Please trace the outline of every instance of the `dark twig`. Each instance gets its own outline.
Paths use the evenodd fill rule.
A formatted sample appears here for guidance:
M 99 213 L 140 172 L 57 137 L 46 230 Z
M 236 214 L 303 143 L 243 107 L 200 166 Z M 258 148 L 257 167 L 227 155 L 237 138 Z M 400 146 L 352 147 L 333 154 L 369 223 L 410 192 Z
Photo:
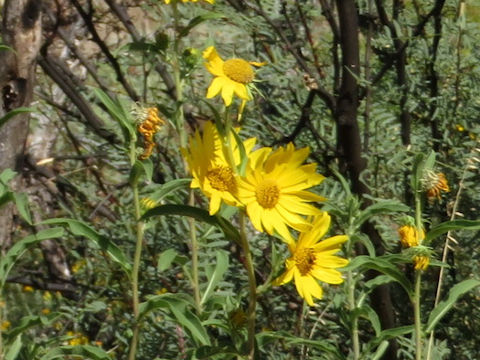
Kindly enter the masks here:
M 86 26 L 90 33 L 94 42 L 98 45 L 116 73 L 117 79 L 122 85 L 132 100 L 136 102 L 139 98 L 135 91 L 128 82 L 124 76 L 119 64 L 117 60 L 110 51 L 110 50 L 103 40 L 100 37 L 96 29 L 93 21 L 91 15 L 86 12 L 85 11 L 77 0 L 70 0 L 72 4 L 73 4 L 84 21 Z

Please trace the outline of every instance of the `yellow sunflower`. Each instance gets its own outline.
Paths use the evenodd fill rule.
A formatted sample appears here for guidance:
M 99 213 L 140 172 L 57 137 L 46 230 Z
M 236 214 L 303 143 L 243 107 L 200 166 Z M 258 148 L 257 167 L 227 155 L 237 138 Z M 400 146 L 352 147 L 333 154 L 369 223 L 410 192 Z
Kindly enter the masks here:
M 320 240 L 326 233 L 329 227 L 331 219 L 327 212 L 323 212 L 314 219 L 314 220 L 310 231 L 300 233 L 298 242 L 290 244 L 289 249 L 292 255 L 286 261 L 286 271 L 278 278 L 274 281 L 274 285 L 282 285 L 287 283 L 294 279 L 296 288 L 299 294 L 310 306 L 314 305 L 313 298 L 322 298 L 323 293 L 322 289 L 317 280 L 331 284 L 339 284 L 343 282 L 342 274 L 336 269 L 348 265 L 348 260 L 334 255 L 339 251 L 341 246 L 348 238 L 345 234 L 331 237 L 321 241 Z
M 218 212 L 222 201 L 230 205 L 237 206 L 239 203 L 236 198 L 237 194 L 237 178 L 235 169 L 232 169 L 223 153 L 221 140 L 214 124 L 208 121 L 204 126 L 203 135 L 201 136 L 198 130 L 189 140 L 189 148 L 181 150 L 193 177 L 191 184 L 191 188 L 200 188 L 205 195 L 210 199 L 209 212 L 212 215 Z M 240 152 L 232 134 L 230 134 L 230 143 L 233 144 L 233 159 L 237 167 L 241 162 Z M 243 142 L 244 147 L 247 154 L 251 151 L 255 144 L 256 138 L 250 138 Z
M 262 66 L 266 63 L 250 62 L 240 58 L 235 58 L 224 61 L 218 54 L 214 47 L 210 46 L 203 52 L 203 56 L 207 61 L 205 65 L 208 71 L 215 76 L 208 89 L 206 98 L 213 98 L 220 92 L 226 106 L 230 106 L 234 94 L 244 101 L 251 100 L 251 95 L 248 86 L 253 82 L 255 74 L 252 66 Z
M 272 152 L 272 148 L 262 148 L 250 154 L 245 176 L 238 180 L 238 197 L 242 204 L 246 207 L 246 211 L 254 227 L 259 231 L 265 231 L 271 235 L 275 231 L 288 243 L 294 242 L 287 225 L 299 231 L 306 231 L 310 229 L 311 225 L 303 215 L 317 215 L 322 211 L 307 202 L 325 201 L 325 198 L 305 190 L 324 181 L 324 176 L 316 173 L 316 164 L 301 165 L 310 152 L 308 148 L 296 150 L 294 145 L 290 143 L 284 148 L 280 148 Z

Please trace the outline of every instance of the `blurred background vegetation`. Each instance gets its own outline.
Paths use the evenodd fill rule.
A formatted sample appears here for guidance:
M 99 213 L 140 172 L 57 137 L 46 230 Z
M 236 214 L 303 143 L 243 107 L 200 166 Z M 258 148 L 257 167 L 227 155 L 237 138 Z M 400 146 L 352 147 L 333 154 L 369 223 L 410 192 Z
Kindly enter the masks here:
M 16 108 L 31 107 L 33 112 L 21 112 L 0 127 L 0 171 L 9 168 L 19 173 L 9 186 L 27 195 L 33 220 L 30 225 L 11 203 L 1 208 L 0 241 L 2 256 L 19 239 L 42 230 L 45 225 L 35 225 L 46 219 L 66 217 L 87 223 L 132 258 L 135 245 L 132 194 L 129 187 L 130 163 L 125 153 L 122 130 L 95 92 L 98 88 L 129 110 L 135 104 L 157 107 L 167 123 L 157 135 L 152 159 L 152 179 L 140 185 L 141 196 L 148 197 L 171 180 L 186 178 L 174 118 L 182 108 L 190 134 L 214 117 L 211 106 L 221 109 L 221 99 L 204 99 L 211 77 L 203 66 L 202 51 L 213 44 L 224 59 L 236 57 L 269 63 L 256 72 L 257 96 L 247 104 L 241 123 L 243 137 L 256 136 L 262 146 L 276 146 L 294 142 L 297 147 L 310 146 L 311 160 L 328 179 L 315 191 L 329 199 L 324 207 L 335 215 L 332 233 L 343 235 L 356 211 L 380 200 L 394 200 L 414 208 L 410 179 L 414 154 L 436 151 L 437 169 L 446 175 L 451 191 L 438 201 L 426 205 L 425 218 L 432 224 L 454 218 L 479 219 L 479 168 L 480 156 L 478 115 L 480 108 L 480 5 L 465 1 L 425 0 L 217 0 L 213 6 L 205 1 L 180 3 L 175 8 L 159 0 L 4 0 L 2 6 L 3 28 L 0 69 L 0 83 L 3 93 L 1 116 Z M 57 240 L 47 240 L 24 253 L 8 276 L 2 299 L 2 327 L 7 345 L 22 331 L 17 359 L 36 359 L 55 346 L 88 344 L 102 348 L 116 359 L 126 359 L 133 321 L 129 299 L 130 286 L 119 265 L 85 237 L 69 230 Z M 259 295 L 257 312 L 258 346 L 257 359 L 325 359 L 351 358 L 350 319 L 344 286 L 329 286 L 317 308 L 306 307 L 291 285 L 271 288 Z M 220 264 L 225 267 L 200 319 L 219 348 L 243 342 L 247 301 L 246 274 L 240 249 L 211 226 L 196 224 L 201 248 L 199 266 L 203 292 Z M 147 224 L 140 274 L 140 296 L 171 293 L 191 294 L 188 219 L 169 215 Z M 434 359 L 480 359 L 480 292 L 475 290 L 464 296 L 437 326 Z M 192 336 L 166 312 L 152 312 L 142 327 L 137 360 L 194 358 Z M 443 294 L 459 281 L 479 276 L 478 231 L 456 231 L 431 243 L 436 258 L 447 262 L 443 279 Z M 399 285 L 383 284 L 373 290 L 366 301 L 378 315 L 378 325 L 385 329 L 410 325 L 414 316 Z M 381 214 L 364 223 L 358 236 L 379 255 L 400 253 L 397 216 Z M 287 252 L 286 247 L 265 234 L 249 232 L 259 285 L 278 270 Z M 383 359 L 414 359 L 412 333 L 405 333 L 392 342 Z M 423 305 L 425 318 L 434 304 L 440 267 L 431 267 L 424 276 Z M 188 181 L 164 195 L 159 203 L 188 204 Z M 376 337 L 374 320 L 360 317 L 360 339 L 365 343 Z M 362 284 L 376 276 L 368 272 L 358 274 L 360 295 Z M 184 89 L 179 102 L 174 74 L 179 74 Z M 196 205 L 207 208 L 207 201 L 198 192 Z M 410 279 L 413 275 L 410 264 L 401 268 Z M 364 246 L 356 247 L 357 255 L 368 253 Z

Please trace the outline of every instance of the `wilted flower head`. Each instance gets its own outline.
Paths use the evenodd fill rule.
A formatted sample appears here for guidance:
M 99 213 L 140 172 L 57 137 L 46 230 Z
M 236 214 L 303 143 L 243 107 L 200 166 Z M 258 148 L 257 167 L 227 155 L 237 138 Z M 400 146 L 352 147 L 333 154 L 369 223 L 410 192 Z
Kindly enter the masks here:
M 440 199 L 440 195 L 442 191 L 445 192 L 449 192 L 450 190 L 448 183 L 443 173 L 436 173 L 428 169 L 425 173 L 422 179 L 422 185 L 427 197 L 429 201 L 433 201 L 435 198 Z

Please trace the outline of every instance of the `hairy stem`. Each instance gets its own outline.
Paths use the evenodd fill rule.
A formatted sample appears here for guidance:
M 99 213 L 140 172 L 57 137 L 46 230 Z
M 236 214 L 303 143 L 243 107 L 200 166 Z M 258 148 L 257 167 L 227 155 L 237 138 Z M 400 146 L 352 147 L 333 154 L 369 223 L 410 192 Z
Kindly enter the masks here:
M 136 226 L 136 242 L 132 274 L 131 282 L 132 290 L 132 299 L 134 319 L 133 332 L 129 353 L 128 360 L 134 360 L 136 355 L 136 351 L 138 343 L 139 327 L 138 319 L 139 317 L 139 302 L 138 279 L 140 265 L 144 231 L 144 223 L 140 219 L 141 215 L 140 206 L 138 186 L 137 182 L 133 182 L 131 186 L 132 186 L 134 206 Z M 132 141 L 130 148 L 130 158 L 132 165 L 135 161 L 135 142 Z
M 246 215 L 242 210 L 240 213 L 240 227 L 241 243 L 245 258 L 245 265 L 247 272 L 249 288 L 249 303 L 247 315 L 248 343 L 248 360 L 254 360 L 255 340 L 256 302 L 257 298 L 256 287 L 256 282 L 252 257 L 245 231 L 245 221 Z

